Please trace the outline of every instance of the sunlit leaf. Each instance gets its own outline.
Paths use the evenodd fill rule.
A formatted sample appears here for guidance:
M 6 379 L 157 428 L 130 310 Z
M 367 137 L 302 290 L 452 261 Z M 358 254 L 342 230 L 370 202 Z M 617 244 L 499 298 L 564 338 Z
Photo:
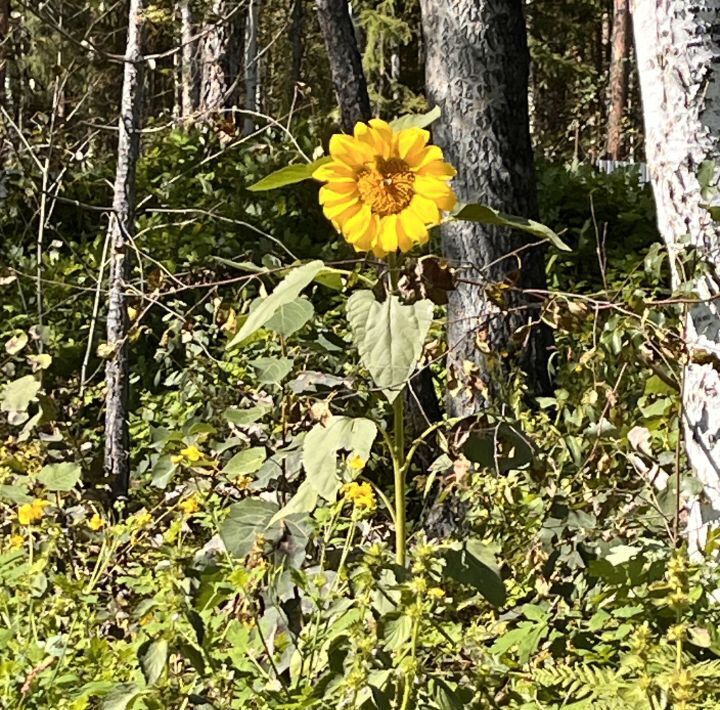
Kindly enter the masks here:
M 247 188 L 249 191 L 256 192 L 271 190 L 300 182 L 311 178 L 314 171 L 322 165 L 330 161 L 330 156 L 324 156 L 312 162 L 304 164 L 286 166 L 266 176 L 257 182 Z
M 395 131 L 398 131 L 409 128 L 425 128 L 441 116 L 441 110 L 439 106 L 436 106 L 428 112 L 421 114 L 409 114 L 394 120 L 390 124 Z

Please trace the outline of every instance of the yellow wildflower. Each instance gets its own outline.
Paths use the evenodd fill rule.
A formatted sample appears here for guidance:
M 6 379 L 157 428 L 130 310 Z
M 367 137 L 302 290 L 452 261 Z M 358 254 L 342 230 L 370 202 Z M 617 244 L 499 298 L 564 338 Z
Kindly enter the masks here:
M 363 469 L 366 463 L 364 459 L 358 453 L 354 453 L 348 458 L 347 463 L 350 469 L 354 471 L 359 471 Z
M 88 522 L 88 526 L 91 530 L 96 531 L 101 530 L 105 525 L 105 520 L 97 513 L 95 513 Z
M 417 127 L 396 131 L 385 121 L 373 119 L 367 123 L 356 123 L 353 136 L 338 134 L 332 136 L 329 146 L 331 160 L 315 170 L 312 177 L 326 184 L 320 190 L 320 201 L 325 215 L 357 251 L 372 251 L 378 258 L 399 251 L 405 252 L 428 241 L 428 228 L 441 222 L 440 210 L 452 210 L 457 199 L 448 182 L 456 173 L 453 167 L 444 161 L 442 150 L 435 145 L 427 145 L 430 133 Z
M 131 520 L 136 527 L 142 527 L 152 522 L 152 516 L 148 511 L 144 511 L 134 515 Z
M 345 501 L 352 504 L 354 508 L 360 511 L 371 511 L 375 509 L 376 505 L 375 495 L 372 488 L 369 483 L 365 482 L 359 484 L 356 482 L 351 482 L 346 484 L 342 487 L 342 491 Z
M 445 594 L 444 590 L 439 587 L 433 587 L 427 590 L 427 596 L 435 600 L 440 600 L 444 598 Z
M 179 455 L 174 455 L 170 458 L 173 464 L 177 464 L 185 462 L 195 463 L 201 460 L 203 456 L 202 452 L 194 445 L 190 445 L 179 452 Z
M 11 535 L 8 541 L 8 545 L 10 549 L 18 549 L 22 547 L 24 543 L 24 536 L 15 534 L 17 535 Z
M 180 502 L 179 506 L 185 514 L 190 515 L 198 511 L 200 507 L 199 502 L 197 496 L 193 495 L 188 498 Z
M 45 507 L 51 504 L 47 501 L 39 499 L 35 499 L 32 503 L 23 504 L 18 509 L 18 520 L 21 525 L 29 525 L 43 517 Z

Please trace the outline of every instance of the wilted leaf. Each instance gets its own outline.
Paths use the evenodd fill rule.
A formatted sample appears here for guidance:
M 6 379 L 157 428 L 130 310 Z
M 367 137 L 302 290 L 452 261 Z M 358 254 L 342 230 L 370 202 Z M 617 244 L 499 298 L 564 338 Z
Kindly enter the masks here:
M 502 213 L 486 205 L 480 204 L 466 204 L 458 207 L 451 217 L 455 220 L 469 221 L 512 228 L 526 232 L 549 242 L 558 249 L 562 251 L 572 251 L 570 247 L 565 244 L 555 232 L 545 225 L 530 219 Z
M 19 352 L 27 345 L 28 337 L 25 332 L 20 332 L 9 339 L 5 344 L 5 349 L 8 354 L 12 356 Z

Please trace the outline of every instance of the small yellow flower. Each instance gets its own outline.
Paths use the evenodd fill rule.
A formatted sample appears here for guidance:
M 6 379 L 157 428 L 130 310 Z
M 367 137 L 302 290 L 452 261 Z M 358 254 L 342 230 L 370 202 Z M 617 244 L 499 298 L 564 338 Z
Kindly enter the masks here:
M 179 451 L 179 455 L 175 455 L 171 456 L 171 462 L 177 465 L 186 462 L 195 463 L 199 461 L 204 457 L 202 453 L 195 445 L 191 445 Z
M 440 600 L 444 598 L 445 594 L 444 590 L 439 587 L 433 587 L 427 590 L 427 596 L 435 600 Z
M 357 472 L 360 471 L 364 468 L 366 462 L 359 453 L 354 453 L 348 458 L 347 463 L 350 469 Z
M 132 517 L 131 522 L 137 527 L 143 527 L 147 525 L 152 522 L 152 515 L 146 511 L 138 513 Z
M 39 499 L 35 499 L 32 503 L 21 505 L 18 509 L 18 520 L 21 525 L 29 525 L 43 517 L 45 507 L 51 504 L 47 501 Z
M 193 495 L 188 498 L 180 502 L 179 506 L 185 514 L 190 515 L 198 511 L 200 507 L 199 502 L 197 496 Z
M 11 535 L 8 541 L 8 545 L 10 549 L 18 549 L 22 547 L 24 543 L 24 536 L 15 534 L 17 535 Z
M 88 522 L 88 526 L 92 531 L 97 531 L 101 529 L 105 526 L 105 520 L 96 512 Z
M 374 492 L 369 483 L 365 482 L 359 484 L 356 482 L 351 482 L 344 485 L 342 488 L 343 497 L 346 502 L 351 503 L 356 510 L 369 512 L 375 509 L 376 503 Z
M 372 251 L 378 258 L 399 251 L 405 252 L 428 241 L 428 227 L 440 224 L 442 210 L 452 210 L 457 198 L 448 183 L 457 173 L 444 159 L 442 149 L 428 144 L 430 133 L 417 127 L 396 131 L 385 121 L 373 119 L 367 124 L 360 122 L 356 124 L 353 136 L 338 134 L 332 136 L 329 146 L 331 160 L 320 166 L 313 174 L 313 178 L 326 184 L 321 188 L 319 198 L 325 215 L 357 251 Z

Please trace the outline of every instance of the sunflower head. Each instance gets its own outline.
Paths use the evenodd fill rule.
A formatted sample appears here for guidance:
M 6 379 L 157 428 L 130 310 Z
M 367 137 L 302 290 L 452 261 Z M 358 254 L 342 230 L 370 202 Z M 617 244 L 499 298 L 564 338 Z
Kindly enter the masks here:
M 424 244 L 428 238 L 428 228 L 440 223 L 442 210 L 451 210 L 457 199 L 448 183 L 456 172 L 444 159 L 440 147 L 428 144 L 429 134 L 425 129 L 413 128 L 396 131 L 385 121 L 373 118 L 368 124 L 356 123 L 353 136 L 337 134 L 330 139 L 330 160 L 315 171 L 312 177 L 326 184 L 320 189 L 320 202 L 326 216 L 357 251 L 372 251 L 378 258 L 399 251 L 408 251 L 416 244 Z

